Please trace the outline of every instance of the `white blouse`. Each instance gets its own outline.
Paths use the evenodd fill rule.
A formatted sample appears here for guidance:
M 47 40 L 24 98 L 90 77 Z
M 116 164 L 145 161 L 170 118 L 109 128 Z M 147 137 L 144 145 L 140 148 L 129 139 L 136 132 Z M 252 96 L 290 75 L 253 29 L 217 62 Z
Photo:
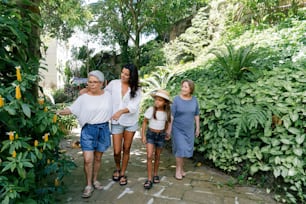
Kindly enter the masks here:
M 86 94 L 84 94 L 78 97 L 69 108 L 71 111 L 77 118 L 81 127 L 82 127 L 86 124 L 97 124 L 107 122 L 109 121 L 112 115 L 112 105 L 111 96 L 108 92 L 104 92 L 102 95 L 94 96 Z
M 146 111 L 144 115 L 144 117 L 148 119 L 149 121 L 149 128 L 151 128 L 155 130 L 164 130 L 165 128 L 166 121 L 167 119 L 167 115 L 165 111 L 156 111 L 156 119 L 154 119 L 153 114 L 153 107 L 149 107 Z
M 122 114 L 118 121 L 114 120 L 112 120 L 112 124 L 119 124 L 125 126 L 130 126 L 135 125 L 138 121 L 139 113 L 139 109 L 141 98 L 141 92 L 140 87 L 136 92 L 136 94 L 134 98 L 130 98 L 130 92 L 131 90 L 129 86 L 128 90 L 124 96 L 122 96 L 122 84 L 120 79 L 115 79 L 117 80 L 112 80 L 105 88 L 104 90 L 109 92 L 111 94 L 112 100 L 112 112 L 113 114 L 122 109 L 127 108 L 128 108 L 129 112 L 129 113 Z

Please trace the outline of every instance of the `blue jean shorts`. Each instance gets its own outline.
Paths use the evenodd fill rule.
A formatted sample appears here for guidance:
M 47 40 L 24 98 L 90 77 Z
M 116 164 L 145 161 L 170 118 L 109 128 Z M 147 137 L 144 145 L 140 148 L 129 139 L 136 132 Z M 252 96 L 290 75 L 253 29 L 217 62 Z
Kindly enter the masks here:
M 104 152 L 109 148 L 111 144 L 111 140 L 110 136 L 109 125 L 107 121 L 106 123 L 96 124 L 88 124 L 84 125 L 81 131 L 81 139 L 80 141 L 82 150 L 85 151 L 93 151 Z
M 162 148 L 164 146 L 165 142 L 166 132 L 159 132 L 161 133 L 152 132 L 149 128 L 146 133 L 146 135 L 147 143 L 152 144 L 159 148 Z
M 131 126 L 125 126 L 118 124 L 112 124 L 111 126 L 111 130 L 112 134 L 122 134 L 124 131 L 135 132 L 138 130 L 138 125 L 137 123 Z

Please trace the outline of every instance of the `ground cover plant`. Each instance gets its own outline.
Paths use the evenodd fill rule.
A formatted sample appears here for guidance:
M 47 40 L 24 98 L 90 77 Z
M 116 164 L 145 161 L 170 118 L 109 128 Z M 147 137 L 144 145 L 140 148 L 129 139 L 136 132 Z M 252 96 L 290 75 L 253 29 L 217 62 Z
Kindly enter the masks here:
M 306 62 L 305 51 L 306 47 L 305 36 L 306 22 L 292 19 L 289 26 L 283 27 L 279 25 L 260 31 L 249 31 L 230 42 L 237 49 L 254 44 L 253 53 L 256 57 L 249 66 L 258 71 L 255 75 L 251 72 L 239 73 L 234 77 L 220 66 L 220 60 L 228 60 L 226 53 L 222 53 L 222 42 L 218 45 L 220 50 L 218 57 L 208 61 L 195 69 L 185 72 L 172 83 L 168 87 L 171 93 L 177 93 L 180 81 L 184 78 L 190 78 L 196 82 L 196 95 L 199 100 L 201 108 L 201 136 L 196 142 L 195 150 L 204 160 L 213 162 L 214 166 L 228 172 L 232 172 L 238 179 L 247 181 L 254 184 L 265 186 L 268 192 L 273 191 L 277 201 L 289 203 L 302 203 L 306 201 L 306 174 L 305 170 L 306 162 L 306 85 Z

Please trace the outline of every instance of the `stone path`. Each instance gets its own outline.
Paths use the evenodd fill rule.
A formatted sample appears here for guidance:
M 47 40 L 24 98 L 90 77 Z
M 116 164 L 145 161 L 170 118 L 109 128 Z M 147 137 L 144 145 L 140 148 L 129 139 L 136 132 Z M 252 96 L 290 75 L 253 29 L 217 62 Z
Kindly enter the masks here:
M 114 182 L 111 178 L 114 167 L 112 148 L 105 152 L 102 158 L 102 165 L 100 171 L 100 180 L 105 187 L 103 191 L 95 190 L 92 196 L 86 199 L 80 197 L 85 184 L 85 178 L 83 170 L 83 159 L 81 150 L 78 148 L 71 148 L 71 144 L 79 140 L 79 133 L 78 131 L 62 142 L 62 148 L 67 150 L 66 154 L 72 157 L 78 166 L 72 173 L 64 178 L 64 183 L 68 188 L 66 194 L 57 196 L 58 203 L 71 203 L 75 204 L 88 203 L 119 204 L 123 203 L 138 204 L 219 204 L 272 204 L 277 203 L 272 199 L 272 195 L 266 194 L 264 190 L 252 187 L 238 186 L 232 186 L 234 178 L 205 166 L 198 167 L 190 160 L 185 161 L 186 176 L 182 181 L 177 180 L 173 177 L 175 170 L 175 159 L 169 150 L 165 149 L 162 153 L 161 158 L 160 170 L 159 174 L 161 179 L 161 184 L 154 184 L 152 189 L 146 190 L 142 187 L 146 177 L 146 150 L 144 145 L 142 145 L 139 135 L 135 135 L 131 150 L 131 156 L 126 175 L 128 176 L 128 184 L 120 187 L 119 183 Z

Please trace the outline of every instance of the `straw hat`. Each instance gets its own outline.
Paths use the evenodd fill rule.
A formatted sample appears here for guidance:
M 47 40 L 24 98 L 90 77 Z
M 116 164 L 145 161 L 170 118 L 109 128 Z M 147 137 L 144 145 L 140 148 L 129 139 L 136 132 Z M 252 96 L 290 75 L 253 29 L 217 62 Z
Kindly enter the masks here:
M 165 90 L 159 89 L 161 90 L 158 90 L 150 95 L 153 97 L 153 98 L 157 96 L 169 101 L 171 104 L 172 102 L 170 98 L 170 94 Z

